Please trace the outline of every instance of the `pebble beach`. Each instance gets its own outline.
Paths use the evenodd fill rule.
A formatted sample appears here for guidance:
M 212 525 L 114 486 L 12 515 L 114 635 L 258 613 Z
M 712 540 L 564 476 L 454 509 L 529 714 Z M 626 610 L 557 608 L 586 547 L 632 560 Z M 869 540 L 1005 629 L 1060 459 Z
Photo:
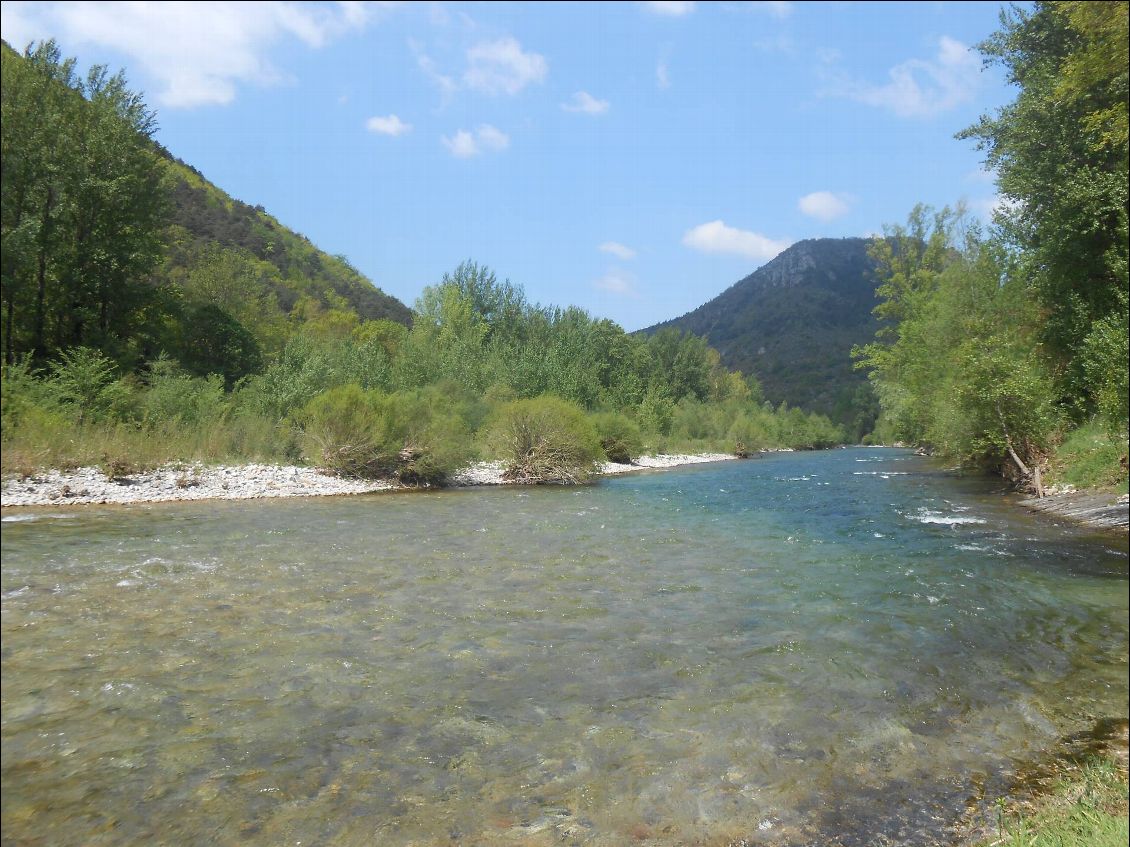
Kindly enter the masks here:
M 87 467 L 66 471 L 45 471 L 22 479 L 14 477 L 4 480 L 0 495 L 0 503 L 4 508 L 104 504 L 127 504 L 215 499 L 224 500 L 369 494 L 376 492 L 410 490 L 406 486 L 390 480 L 367 480 L 343 478 L 310 467 L 255 464 L 220 466 L 182 464 L 169 466 L 119 479 L 110 479 L 99 468 Z M 664 454 L 641 457 L 631 464 L 605 463 L 598 472 L 600 476 L 734 459 L 732 454 Z M 451 483 L 454 487 L 509 484 L 503 479 L 504 465 L 500 462 L 478 462 L 453 475 Z

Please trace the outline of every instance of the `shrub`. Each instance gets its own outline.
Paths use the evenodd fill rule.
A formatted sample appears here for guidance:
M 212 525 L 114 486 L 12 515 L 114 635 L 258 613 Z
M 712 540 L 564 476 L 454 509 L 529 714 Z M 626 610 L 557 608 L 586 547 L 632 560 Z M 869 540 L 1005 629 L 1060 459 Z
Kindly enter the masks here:
M 173 423 L 188 426 L 212 426 L 222 418 L 227 408 L 223 377 L 215 373 L 206 378 L 193 377 L 181 371 L 173 361 L 166 358 L 161 358 L 150 364 L 149 387 L 139 400 L 142 419 L 151 426 Z
M 665 390 L 653 384 L 648 390 L 639 408 L 638 416 L 642 430 L 651 435 L 669 435 L 671 428 L 674 411 L 674 404 Z
M 116 366 L 113 361 L 97 350 L 84 347 L 76 347 L 61 353 L 58 359 L 49 365 L 50 375 L 48 385 L 59 401 L 73 412 L 79 424 L 108 417 L 116 407 L 126 402 L 129 389 L 116 378 Z
M 642 448 L 642 438 L 639 426 L 623 414 L 615 412 L 594 414 L 591 419 L 600 440 L 601 446 L 608 461 L 624 464 L 629 464 L 640 455 Z
M 382 450 L 382 437 L 385 427 L 384 414 L 380 394 L 365 391 L 354 383 L 330 389 L 311 400 L 298 415 L 296 421 L 303 433 L 304 449 L 307 457 L 322 467 L 344 476 L 373 477 L 388 471 L 392 459 Z
M 727 439 L 735 455 L 741 458 L 748 458 L 752 453 L 756 453 L 770 445 L 770 436 L 762 421 L 754 415 L 747 413 L 743 413 L 736 417 L 727 434 Z
M 442 485 L 449 476 L 469 461 L 473 454 L 470 430 L 458 412 L 458 406 L 446 401 L 433 389 L 399 392 L 384 400 L 384 430 L 381 437 L 383 452 L 394 459 L 392 465 L 393 471 L 401 482 L 412 485 Z
M 588 480 L 603 453 L 595 430 L 579 406 L 556 397 L 542 396 L 508 403 L 500 409 L 488 431 L 487 440 L 489 449 L 506 463 L 505 478 L 518 483 L 550 483 L 575 484 Z

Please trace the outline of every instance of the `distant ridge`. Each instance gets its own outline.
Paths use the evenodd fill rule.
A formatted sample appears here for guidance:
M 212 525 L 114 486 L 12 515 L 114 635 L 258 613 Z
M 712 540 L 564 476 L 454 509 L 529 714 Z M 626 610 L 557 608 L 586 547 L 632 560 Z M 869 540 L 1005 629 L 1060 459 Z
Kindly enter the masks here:
M 704 336 L 721 354 L 724 365 L 758 377 L 768 400 L 828 414 L 839 422 L 851 424 L 872 401 L 865 376 L 854 370 L 850 354 L 851 346 L 873 340 L 878 324 L 871 311 L 877 306 L 875 264 L 867 252 L 870 238 L 802 240 L 710 301 L 684 315 L 641 331 L 649 334 L 668 327 Z

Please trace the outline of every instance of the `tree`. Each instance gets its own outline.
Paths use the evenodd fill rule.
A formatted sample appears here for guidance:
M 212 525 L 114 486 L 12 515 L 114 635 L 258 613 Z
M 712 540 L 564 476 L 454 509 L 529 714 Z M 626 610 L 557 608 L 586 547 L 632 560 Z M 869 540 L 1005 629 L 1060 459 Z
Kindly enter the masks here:
M 1020 90 L 1014 102 L 959 134 L 960 138 L 973 138 L 986 153 L 987 168 L 997 171 L 1000 192 L 1009 202 L 996 218 L 1005 242 L 1022 256 L 1022 272 L 1048 314 L 1040 335 L 1062 365 L 1059 391 L 1077 418 L 1093 410 L 1101 392 L 1118 374 L 1088 366 L 1080 352 L 1097 343 L 1088 341 L 1097 326 L 1125 326 L 1128 246 L 1127 95 L 1127 2 L 1063 3 L 1038 2 L 1030 10 L 1014 9 L 1002 15 L 1002 28 L 979 46 L 988 63 L 1002 65 Z
M 52 40 L 29 48 L 23 57 L 3 46 L 3 285 L 5 357 L 10 361 L 25 351 L 42 360 L 62 348 L 80 345 L 96 346 L 121 361 L 139 357 L 138 337 L 161 321 L 153 314 L 154 293 L 146 278 L 159 260 L 168 205 L 162 170 L 152 140 L 156 120 L 139 95 L 128 90 L 123 74 L 110 75 L 104 66 L 95 66 L 81 80 L 74 72 L 74 60 L 63 60 L 56 44 Z

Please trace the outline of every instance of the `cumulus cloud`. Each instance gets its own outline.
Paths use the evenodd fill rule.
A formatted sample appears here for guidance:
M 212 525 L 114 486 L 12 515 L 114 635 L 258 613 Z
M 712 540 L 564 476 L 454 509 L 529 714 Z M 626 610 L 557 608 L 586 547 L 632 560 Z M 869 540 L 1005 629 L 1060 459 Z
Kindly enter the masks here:
M 20 50 L 28 41 L 56 37 L 66 44 L 112 48 L 128 56 L 131 68 L 157 82 L 154 98 L 165 107 L 180 108 L 232 103 L 241 84 L 272 85 L 287 79 L 286 74 L 273 65 L 268 55 L 275 44 L 294 39 L 313 49 L 321 48 L 350 31 L 365 28 L 383 4 L 344 3 L 328 4 L 301 4 L 290 2 L 95 2 L 33 3 L 5 2 L 1 9 L 4 38 Z
M 680 0 L 656 0 L 653 2 L 643 2 L 642 4 L 645 9 L 654 14 L 671 17 L 681 17 L 693 12 L 696 4 L 692 2 Z
M 594 115 L 602 114 L 608 111 L 610 107 L 609 101 L 598 99 L 584 91 L 577 91 L 568 102 L 561 104 L 562 109 L 569 112 L 582 113 Z
M 827 191 L 817 191 L 801 197 L 798 202 L 798 208 L 806 215 L 824 222 L 828 222 L 847 214 L 850 210 L 850 204 L 851 198 L 847 195 L 834 193 Z
M 398 136 L 407 133 L 412 129 L 412 125 L 403 121 L 394 113 L 384 117 L 376 116 L 369 118 L 366 122 L 366 128 L 370 131 L 379 134 L 394 136 Z
M 928 117 L 945 112 L 971 99 L 980 81 L 980 63 L 967 46 L 944 35 L 939 41 L 938 53 L 933 60 L 910 59 L 894 67 L 888 72 L 889 82 L 882 85 L 873 85 L 858 81 L 839 79 L 828 93 L 849 98 L 868 105 L 889 110 L 901 117 Z
M 524 51 L 518 41 L 511 36 L 494 41 L 484 42 L 472 46 L 467 53 L 469 65 L 463 76 L 464 83 L 471 89 L 493 95 L 501 94 L 514 95 L 531 83 L 541 82 L 547 74 L 549 64 L 541 54 Z
M 615 267 L 607 272 L 593 283 L 595 288 L 617 295 L 636 295 L 636 281 L 634 275 Z
M 606 241 L 599 245 L 598 249 L 602 252 L 613 255 L 623 260 L 630 260 L 636 256 L 636 251 L 629 247 L 620 243 L 613 241 Z
M 740 255 L 748 258 L 765 261 L 769 260 L 788 247 L 790 242 L 773 240 L 761 234 L 727 226 L 721 219 L 696 226 L 685 233 L 682 240 L 684 245 L 705 253 L 724 253 Z
M 461 129 L 451 137 L 441 137 L 441 141 L 451 154 L 457 158 L 470 158 L 479 155 L 484 152 L 501 152 L 509 147 L 509 135 L 489 124 L 482 124 L 473 132 Z

